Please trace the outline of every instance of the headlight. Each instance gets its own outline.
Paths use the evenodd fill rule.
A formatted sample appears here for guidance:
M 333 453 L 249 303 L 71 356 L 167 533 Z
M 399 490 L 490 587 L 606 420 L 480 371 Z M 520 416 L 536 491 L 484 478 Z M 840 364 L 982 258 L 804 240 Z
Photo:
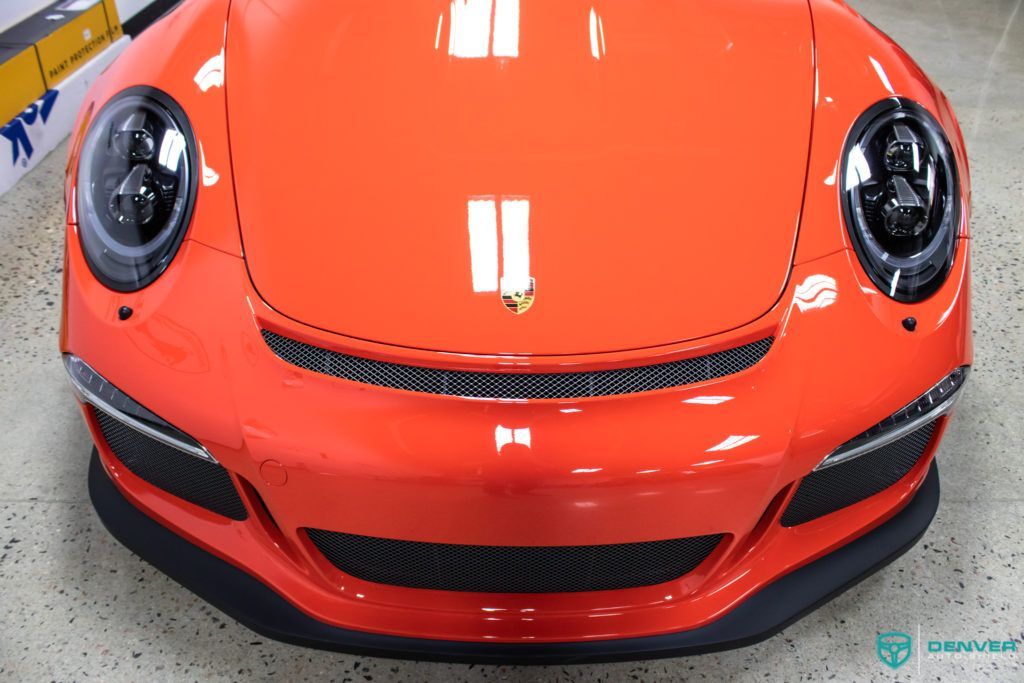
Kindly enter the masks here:
M 953 263 L 960 218 L 959 182 L 955 158 L 942 128 L 930 113 L 914 102 L 899 98 L 890 98 L 871 107 L 856 122 L 847 141 L 841 179 L 846 223 L 860 261 L 873 282 L 887 295 L 900 302 L 917 302 L 933 294 L 946 279 Z
M 97 278 L 110 288 L 120 291 L 133 291 L 148 285 L 162 273 L 176 253 L 188 224 L 196 191 L 194 137 L 183 110 L 164 93 L 150 88 L 132 88 L 115 97 L 97 114 L 85 138 L 79 159 L 76 196 L 80 239 L 87 263 Z

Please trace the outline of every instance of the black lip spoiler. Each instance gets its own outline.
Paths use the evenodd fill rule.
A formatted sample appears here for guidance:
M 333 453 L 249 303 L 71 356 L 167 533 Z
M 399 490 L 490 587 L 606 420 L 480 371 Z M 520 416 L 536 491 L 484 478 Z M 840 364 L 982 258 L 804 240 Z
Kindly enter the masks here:
M 257 579 L 183 539 L 143 513 L 122 495 L 104 471 L 94 448 L 89 471 L 89 493 L 97 514 L 112 535 L 128 548 L 185 587 L 252 630 L 266 637 L 304 646 L 364 655 L 420 660 L 506 664 L 562 664 L 647 659 L 691 655 L 741 647 L 765 640 L 898 558 L 921 538 L 935 515 L 940 498 L 938 470 L 934 461 L 914 498 L 898 514 L 869 533 L 770 584 L 717 621 L 696 629 L 671 634 L 614 640 L 524 644 L 434 640 L 375 634 L 336 627 L 311 618 Z

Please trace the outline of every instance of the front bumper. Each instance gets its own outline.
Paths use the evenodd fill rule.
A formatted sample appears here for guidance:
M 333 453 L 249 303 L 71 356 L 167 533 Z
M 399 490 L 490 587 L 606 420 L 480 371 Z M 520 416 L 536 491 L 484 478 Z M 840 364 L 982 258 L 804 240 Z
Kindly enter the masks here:
M 132 294 L 113 294 L 94 282 L 74 242 L 69 245 L 62 351 L 77 355 L 134 399 L 199 441 L 230 472 L 250 513 L 245 521 L 231 521 L 171 496 L 119 467 L 89 409 L 85 411 L 104 464 L 121 494 L 168 530 L 257 580 L 311 621 L 348 633 L 483 644 L 600 643 L 696 632 L 711 627 L 787 576 L 850 543 L 897 515 L 921 486 L 947 419 L 943 418 L 919 463 L 897 485 L 841 511 L 790 529 L 778 524 L 781 512 L 797 483 L 833 448 L 912 400 L 951 369 L 970 363 L 965 247 L 943 292 L 913 308 L 918 331 L 910 335 L 900 324 L 908 309 L 866 289 L 852 254 L 843 251 L 796 267 L 777 308 L 759 321 L 694 347 L 657 350 L 662 355 L 711 351 L 774 335 L 777 341 L 760 363 L 743 372 L 717 380 L 646 394 L 566 401 L 493 401 L 415 394 L 346 382 L 290 366 L 274 356 L 259 334 L 263 327 L 312 343 L 410 364 L 456 363 L 469 370 L 502 358 L 453 358 L 332 337 L 296 324 L 263 305 L 246 276 L 243 260 L 187 240 L 171 269 L 150 287 Z M 519 546 L 616 544 L 725 533 L 722 547 L 692 573 L 670 583 L 605 592 L 512 594 L 413 589 L 359 580 L 338 571 L 310 544 L 305 528 L 432 543 Z M 651 362 L 650 349 L 597 359 L 560 359 L 581 369 Z M 128 322 L 116 319 L 122 304 L 136 310 Z M 804 285 L 830 281 L 830 293 Z M 518 363 L 542 366 L 546 359 L 516 359 Z
M 132 551 L 239 622 L 266 637 L 305 646 L 368 655 L 424 660 L 538 664 L 594 662 L 692 655 L 750 645 L 771 636 L 898 558 L 922 537 L 935 515 L 941 495 L 937 465 L 933 462 L 918 492 L 897 515 L 867 534 L 806 565 L 763 588 L 720 619 L 697 629 L 654 636 L 581 642 L 553 642 L 533 644 L 489 643 L 402 637 L 344 629 L 311 618 L 254 577 L 194 545 L 160 525 L 131 504 L 107 476 L 94 449 L 89 468 L 89 493 L 98 515 L 111 534 Z

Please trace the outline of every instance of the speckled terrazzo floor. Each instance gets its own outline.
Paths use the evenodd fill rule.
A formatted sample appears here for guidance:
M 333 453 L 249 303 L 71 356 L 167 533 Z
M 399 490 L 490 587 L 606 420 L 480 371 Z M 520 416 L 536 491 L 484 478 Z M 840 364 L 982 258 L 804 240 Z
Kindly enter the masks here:
M 106 534 L 88 504 L 85 483 L 88 437 L 68 393 L 56 350 L 61 270 L 61 174 L 65 151 L 62 147 L 0 201 L 0 578 L 0 678 L 14 680 L 231 680 L 251 679 L 364 681 L 769 679 L 774 680 L 1024 680 L 1024 656 L 992 656 L 912 663 L 894 673 L 882 667 L 875 654 L 874 637 L 880 630 L 900 630 L 929 639 L 1015 639 L 1020 648 L 1024 627 L 1023 543 L 1020 520 L 1024 514 L 1024 398 L 1020 357 L 1024 346 L 1024 21 L 1020 0 L 863 0 L 854 4 L 916 57 L 953 100 L 969 143 L 974 181 L 974 279 L 976 367 L 958 415 L 940 451 L 943 497 L 937 518 L 922 542 L 896 563 L 772 639 L 744 650 L 692 658 L 630 664 L 541 668 L 491 667 L 410 663 L 321 653 L 268 641 L 233 622 L 132 555 Z

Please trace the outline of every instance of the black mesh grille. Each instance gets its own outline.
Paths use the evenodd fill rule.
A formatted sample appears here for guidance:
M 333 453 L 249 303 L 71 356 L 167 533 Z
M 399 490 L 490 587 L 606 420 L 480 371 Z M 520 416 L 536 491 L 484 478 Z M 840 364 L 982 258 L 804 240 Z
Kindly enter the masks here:
M 658 584 L 676 579 L 696 568 L 719 544 L 722 534 L 651 542 L 588 546 L 485 546 L 442 544 L 385 539 L 312 529 L 307 529 L 308 536 L 328 560 L 344 573 L 367 581 L 416 588 L 457 591 L 512 593 L 573 592 L 620 589 Z
M 433 394 L 480 398 L 511 399 L 565 399 L 626 394 L 657 390 L 699 382 L 737 373 L 754 365 L 768 352 L 774 340 L 770 337 L 722 352 L 666 363 L 603 371 L 552 373 L 497 373 L 447 370 L 397 364 L 357 357 L 307 344 L 264 330 L 261 335 L 273 352 L 287 362 L 311 371 L 366 384 Z
M 789 527 L 810 521 L 868 498 L 891 486 L 907 475 L 921 457 L 930 441 L 936 425 L 934 421 L 895 441 L 848 461 L 812 473 L 802 479 L 798 488 L 781 518 L 781 525 Z
M 136 476 L 169 493 L 213 512 L 235 520 L 245 520 L 248 515 L 245 507 L 227 471 L 219 465 L 182 452 L 150 437 L 128 426 L 100 410 L 93 409 L 105 440 L 117 459 Z

